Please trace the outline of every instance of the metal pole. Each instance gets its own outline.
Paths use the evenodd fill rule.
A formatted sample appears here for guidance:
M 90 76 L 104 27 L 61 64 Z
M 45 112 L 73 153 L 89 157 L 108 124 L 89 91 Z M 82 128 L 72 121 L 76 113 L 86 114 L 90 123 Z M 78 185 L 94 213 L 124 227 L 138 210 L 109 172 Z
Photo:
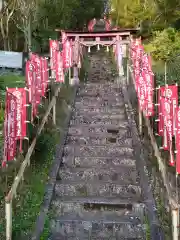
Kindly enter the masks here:
M 55 103 L 53 107 L 53 124 L 56 125 L 56 100 L 55 98 Z
M 127 85 L 129 85 L 129 65 L 127 61 Z M 127 60 L 128 61 L 128 60 Z
M 164 72 L 165 70 L 165 86 L 167 83 L 167 62 L 165 60 Z
M 69 68 L 69 83 L 71 86 L 71 68 Z
M 139 130 L 140 136 L 142 133 L 142 113 L 140 107 L 139 108 Z
M 12 201 L 8 202 L 6 202 L 5 205 L 5 210 L 6 226 L 6 240 L 12 240 Z
M 179 213 L 179 209 L 172 209 L 172 230 L 173 240 L 178 240 L 178 222 L 179 216 L 178 218 Z

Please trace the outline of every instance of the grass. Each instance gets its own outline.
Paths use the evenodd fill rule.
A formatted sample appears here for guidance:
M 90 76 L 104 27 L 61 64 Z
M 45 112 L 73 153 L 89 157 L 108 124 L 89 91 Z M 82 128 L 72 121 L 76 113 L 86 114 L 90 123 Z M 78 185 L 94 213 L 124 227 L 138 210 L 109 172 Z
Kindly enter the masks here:
M 15 87 L 20 88 L 25 87 L 25 78 L 24 76 L 14 75 L 2 75 L 4 76 L 0 76 L 0 99 L 1 103 L 4 103 L 6 91 L 6 87 L 11 88 L 17 88 Z
M 64 86 L 61 91 L 60 96 L 61 97 L 58 102 L 57 113 L 57 124 L 56 128 L 50 123 L 46 124 L 46 128 L 38 139 L 35 149 L 35 153 L 32 157 L 30 167 L 26 170 L 25 175 L 25 179 L 20 185 L 18 190 L 18 194 L 16 199 L 13 203 L 13 240 L 27 239 L 28 235 L 32 232 L 33 228 L 40 210 L 41 203 L 42 203 L 45 191 L 45 186 L 48 179 L 49 170 L 53 161 L 55 153 L 56 148 L 56 144 L 59 143 L 60 135 L 57 129 L 59 126 L 63 127 L 64 121 L 66 117 L 62 107 L 62 99 L 65 99 L 70 104 L 72 93 L 72 88 Z M 4 224 L 5 224 L 3 216 L 4 216 L 4 199 L 1 194 L 1 200 L 2 198 L 0 209 L 2 218 L 0 222 L 0 239 L 4 239 Z M 45 231 L 44 235 L 48 235 L 48 231 Z M 45 228 L 48 229 L 47 222 Z
M 4 106 L 6 91 L 6 87 L 11 88 L 19 87 L 20 88 L 25 86 L 25 77 L 23 76 L 13 75 L 13 74 L 11 75 L 6 75 L 0 76 L 0 148 L 2 148 L 3 141 L 3 137 L 2 133 L 4 120 Z M 1 153 L 0 155 L 1 157 Z
M 151 238 L 150 229 L 150 225 L 149 220 L 146 214 L 144 220 L 146 231 L 145 235 L 146 233 L 146 240 L 150 240 Z
M 41 204 L 43 200 L 45 191 L 45 187 L 48 179 L 49 170 L 52 164 L 54 158 L 55 152 L 56 144 L 59 143 L 60 135 L 59 131 L 57 130 L 60 126 L 62 129 L 66 118 L 66 115 L 64 110 L 63 99 L 69 104 L 71 103 L 73 90 L 72 88 L 68 86 L 68 74 L 66 77 L 66 82 L 62 88 L 59 94 L 57 101 L 57 113 L 56 111 L 57 124 L 55 128 L 51 122 L 47 123 L 43 132 L 38 139 L 35 149 L 35 153 L 32 157 L 30 167 L 26 171 L 24 176 L 25 180 L 21 183 L 18 189 L 18 194 L 16 199 L 13 203 L 13 240 L 27 239 L 33 229 L 38 215 L 40 211 Z M 24 77 L 16 76 L 0 76 L 0 85 L 1 101 L 4 102 L 5 96 L 6 87 L 25 87 L 25 81 Z M 4 191 L 1 192 L 2 184 L 4 187 L 5 183 L 0 183 L 0 240 L 5 239 L 4 198 Z M 41 240 L 47 239 L 49 232 L 49 221 L 51 217 L 51 212 L 48 213 L 43 233 L 41 237 Z M 80 75 L 80 79 L 85 80 L 86 74 L 89 64 L 88 58 L 85 58 L 83 64 Z M 11 173 L 11 176 L 8 177 L 9 185 L 11 185 L 13 180 L 16 173 Z M 42 113 L 44 110 L 42 108 Z
M 43 198 L 45 189 L 45 183 L 47 182 L 48 178 L 49 169 L 51 165 L 54 158 L 55 148 L 57 141 L 58 143 L 59 137 L 56 131 L 51 129 L 47 130 L 46 131 L 40 138 L 38 142 L 39 152 L 36 152 L 35 156 L 33 157 L 31 167 L 27 171 L 26 177 L 26 181 L 24 181 L 22 186 L 20 190 L 20 195 L 16 202 L 17 202 L 13 217 L 13 240 L 19 239 L 23 236 L 28 235 L 32 230 L 34 224 L 38 215 Z
M 159 195 L 160 194 L 156 191 L 158 190 L 153 188 L 156 186 L 152 185 L 153 195 L 154 193 L 154 198 L 156 202 L 157 211 L 159 220 L 162 227 L 163 231 L 165 234 L 165 239 L 170 239 L 171 233 L 169 230 L 171 225 L 170 219 L 168 214 Z M 153 62 L 153 71 L 156 75 L 156 78 L 158 74 L 158 76 L 161 76 L 161 78 L 158 78 L 157 85 L 164 85 L 163 78 L 164 80 L 164 63 L 160 62 Z M 149 155 L 146 162 L 147 163 L 149 172 L 153 171 L 152 170 L 152 168 L 155 168 L 158 174 L 160 180 L 161 178 L 159 171 L 158 162 L 156 158 L 153 154 L 149 154 Z M 150 238 L 150 225 L 147 216 L 145 216 L 144 222 L 146 230 L 146 240 L 149 240 Z M 147 141 L 147 143 L 143 146 L 149 150 L 149 146 L 151 146 L 147 132 L 147 130 L 144 125 L 143 131 L 144 135 L 144 139 L 148 140 Z M 162 138 L 155 135 L 157 143 L 159 147 L 161 146 Z M 151 174 L 153 178 L 153 179 L 157 177 L 155 176 L 153 176 L 151 172 Z M 126 61 L 125 63 L 125 67 L 126 65 Z M 156 132 L 156 130 L 153 131 Z M 154 117 L 154 119 L 153 122 L 155 119 Z

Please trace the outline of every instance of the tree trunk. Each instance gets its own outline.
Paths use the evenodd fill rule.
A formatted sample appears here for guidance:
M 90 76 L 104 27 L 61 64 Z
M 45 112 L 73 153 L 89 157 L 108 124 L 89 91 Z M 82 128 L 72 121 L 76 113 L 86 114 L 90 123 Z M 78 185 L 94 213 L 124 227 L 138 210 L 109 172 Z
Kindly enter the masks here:
M 8 36 L 7 41 L 8 51 L 9 51 L 13 50 L 11 48 L 10 38 Z
M 16 30 L 16 34 L 14 43 L 14 47 L 15 51 L 18 51 L 18 43 L 19 37 L 18 30 Z
M 28 42 L 27 33 L 24 33 L 24 41 L 25 39 L 24 44 L 24 52 L 28 52 Z
M 31 18 L 29 18 L 27 29 L 27 38 L 28 50 L 31 50 L 32 46 L 32 37 L 31 22 Z
M 3 41 L 4 51 L 8 51 L 8 42 L 6 37 L 3 37 Z
M 2 35 L 3 43 L 4 51 L 7 51 L 8 49 L 7 39 L 6 36 L 3 22 L 3 18 L 2 15 L 0 21 L 1 35 Z

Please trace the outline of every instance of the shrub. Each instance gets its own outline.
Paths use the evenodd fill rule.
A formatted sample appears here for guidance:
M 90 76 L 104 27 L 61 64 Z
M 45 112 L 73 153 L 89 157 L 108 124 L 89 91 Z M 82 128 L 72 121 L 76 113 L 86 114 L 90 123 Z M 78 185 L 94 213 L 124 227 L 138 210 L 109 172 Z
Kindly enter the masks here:
M 152 41 L 148 44 L 145 47 L 148 52 L 151 53 L 152 56 L 154 60 L 158 60 L 169 61 L 179 53 L 180 53 L 180 33 L 173 28 L 168 28 L 161 31 L 155 31 L 153 34 Z

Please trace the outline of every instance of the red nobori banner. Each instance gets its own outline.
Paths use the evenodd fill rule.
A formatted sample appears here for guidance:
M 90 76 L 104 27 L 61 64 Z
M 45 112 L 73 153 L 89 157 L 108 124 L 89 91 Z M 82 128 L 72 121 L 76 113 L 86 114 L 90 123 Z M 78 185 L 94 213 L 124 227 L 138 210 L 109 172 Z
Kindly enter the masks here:
M 35 61 L 32 61 L 31 59 L 30 63 L 31 63 L 30 65 L 32 74 L 31 83 L 31 90 L 30 88 L 31 92 L 30 90 L 31 94 L 31 103 L 32 107 L 31 112 L 32 112 L 31 117 L 31 121 L 33 121 L 33 117 L 37 115 L 37 106 L 36 97 L 37 85 L 36 70 L 36 66 Z
M 163 131 L 164 125 L 162 113 L 162 106 L 161 99 L 162 99 L 161 95 L 161 91 L 159 88 L 158 93 L 158 132 L 159 136 L 163 136 Z
M 34 54 L 32 54 L 31 57 L 34 67 L 36 79 L 35 80 L 35 85 L 36 91 L 35 95 L 36 99 L 36 104 L 40 104 L 41 103 L 42 89 L 42 78 L 41 74 L 42 70 L 42 63 L 41 59 L 38 55 Z
M 144 52 L 144 50 L 143 46 L 139 45 L 135 47 L 135 57 L 133 62 L 134 68 L 134 76 L 135 78 L 139 76 L 142 70 L 142 56 Z
M 59 44 L 57 40 L 49 40 L 50 50 L 50 62 L 51 70 L 55 70 L 56 68 L 56 51 L 59 50 Z
M 93 31 L 93 28 L 96 23 L 96 19 L 95 18 L 91 20 L 88 24 L 88 30 L 89 32 Z
M 67 39 L 63 45 L 63 54 L 62 52 L 63 60 L 63 67 L 66 68 L 70 68 L 72 64 L 72 46 L 70 41 L 68 40 Z
M 17 147 L 16 137 L 17 129 L 16 131 L 17 123 L 16 124 L 17 116 L 17 100 L 15 96 L 9 92 L 7 90 L 6 95 L 6 104 L 5 113 L 4 132 L 4 156 L 2 164 L 2 166 L 5 166 L 7 161 L 10 161 L 14 159 L 16 155 L 16 145 Z
M 64 82 L 64 78 L 63 63 L 62 52 L 58 51 L 56 51 L 56 80 L 54 81 L 59 82 Z
M 160 87 L 160 95 L 167 98 L 171 100 L 172 104 L 172 109 L 173 125 L 173 135 L 175 135 L 175 119 L 176 119 L 175 117 L 176 107 L 178 104 L 178 86 L 176 85 L 168 85 L 166 86 Z
M 153 96 L 154 90 L 153 92 L 154 84 L 154 74 L 153 76 L 152 72 L 147 71 L 143 71 L 142 74 L 146 87 L 144 88 L 146 89 L 145 96 L 145 105 L 146 103 L 145 110 L 145 115 L 146 117 L 150 117 L 154 115 L 154 111 Z
M 31 104 L 32 100 L 32 84 L 34 75 L 33 70 L 33 66 L 31 61 L 29 59 L 26 63 L 26 83 L 29 91 L 28 96 L 29 94 L 29 101 Z
M 111 20 L 107 19 L 105 21 L 105 27 L 106 31 L 110 31 L 111 25 Z
M 46 88 L 47 90 L 48 80 L 49 80 L 48 77 L 49 77 L 48 74 L 48 63 L 46 58 L 41 58 L 41 77 L 42 81 L 41 79 L 42 85 L 41 87 L 42 93 L 43 98 L 45 96 Z
M 61 35 L 62 43 L 63 45 L 64 43 L 67 39 L 67 36 L 65 32 L 63 31 L 61 31 Z
M 46 90 L 48 85 L 49 79 L 49 72 L 48 65 L 48 61 L 45 57 L 43 61 L 44 65 L 44 78 L 45 90 Z
M 151 59 L 151 57 L 146 53 L 144 53 L 142 57 L 142 68 L 147 72 L 152 72 Z
M 17 126 L 16 127 L 16 135 L 17 139 L 21 139 L 25 137 L 26 137 L 26 113 L 27 115 L 26 106 L 26 90 L 23 88 L 9 88 L 7 91 L 16 97 L 17 105 L 16 114 L 17 112 L 16 122 Z
M 147 92 L 146 88 L 146 84 L 144 80 L 143 76 L 139 75 L 141 76 L 136 76 L 137 81 L 136 79 L 137 92 L 138 100 L 140 109 L 143 111 L 145 110 L 146 106 L 146 101 L 147 97 L 146 96 Z
M 179 175 L 180 173 L 180 109 L 179 105 L 176 109 L 176 171 Z
M 42 58 L 41 59 L 41 81 L 42 83 L 41 88 L 42 92 L 41 92 L 43 97 L 44 95 L 45 97 L 46 85 L 46 75 L 45 70 L 46 72 L 45 68 L 45 64 L 44 60 L 46 59 Z
M 172 107 L 172 101 L 166 97 L 161 97 L 162 117 L 163 115 L 164 122 L 163 120 L 164 129 L 164 133 L 163 146 L 164 150 L 168 150 L 170 149 L 169 142 L 170 141 L 172 140 L 173 132 L 173 124 Z
M 130 55 L 133 62 L 134 62 L 134 60 L 136 56 L 135 47 L 136 47 L 135 44 L 135 40 L 133 39 L 131 39 L 131 41 L 130 45 L 131 43 L 130 48 Z

